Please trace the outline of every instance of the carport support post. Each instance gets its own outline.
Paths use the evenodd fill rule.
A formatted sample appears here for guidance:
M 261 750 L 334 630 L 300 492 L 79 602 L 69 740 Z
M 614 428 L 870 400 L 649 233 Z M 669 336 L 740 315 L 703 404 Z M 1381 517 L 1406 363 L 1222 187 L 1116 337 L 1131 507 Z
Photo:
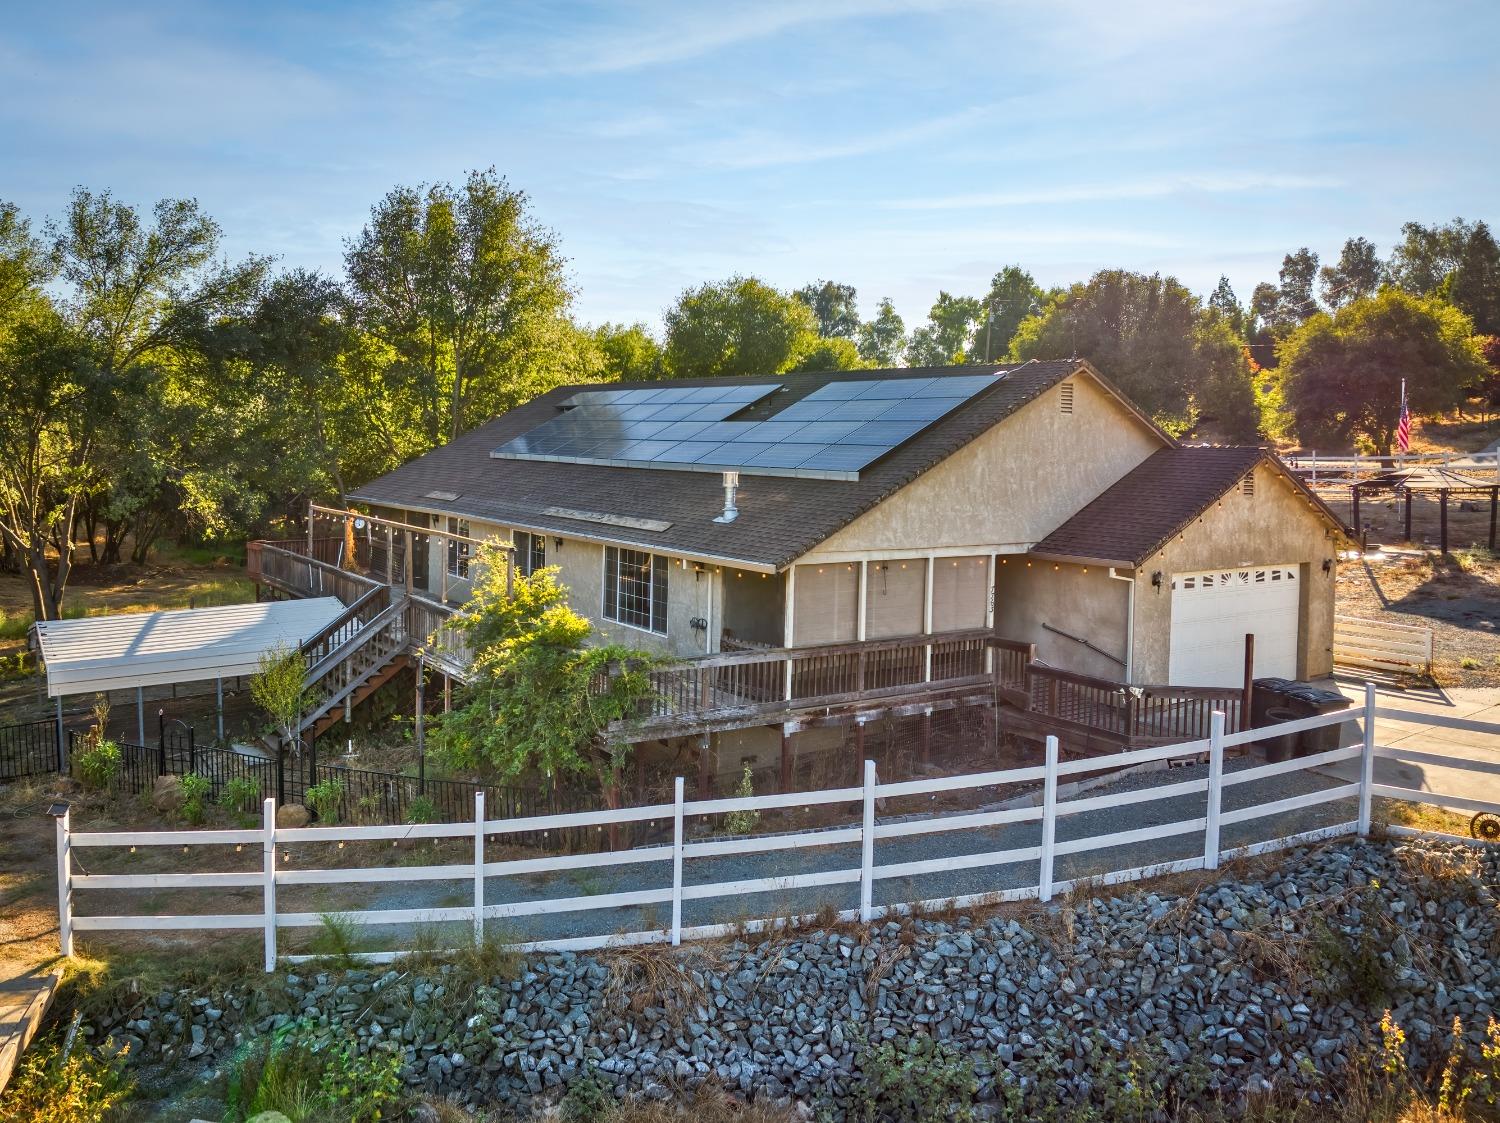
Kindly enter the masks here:
M 217 738 L 219 742 L 223 743 L 225 738 L 224 729 L 223 686 L 222 676 L 216 676 L 216 704 Z
M 1374 683 L 1366 682 L 1365 689 L 1363 724 L 1363 743 L 1360 761 L 1360 781 L 1358 815 L 1358 833 L 1362 836 L 1367 836 L 1370 830 L 1371 818 L 1373 771 L 1375 748 L 1375 708 L 1376 696 Z
M 1043 812 L 1041 824 L 1039 887 L 1039 900 L 1046 902 L 1051 900 L 1053 884 L 1059 749 L 1058 739 L 1054 734 L 1046 737 L 1043 801 Z
M 1204 868 L 1209 870 L 1218 869 L 1220 854 L 1220 821 L 1222 798 L 1225 714 L 1217 710 L 1211 714 L 1211 727 L 1204 854 Z
M 63 696 L 59 695 L 56 699 L 55 706 L 55 720 L 57 744 L 58 773 L 66 774 L 69 770 L 66 736 L 63 721 Z
M 138 731 L 137 744 L 141 745 L 145 745 L 144 727 L 144 692 L 142 686 L 138 686 L 136 692 L 136 703 L 138 723 Z

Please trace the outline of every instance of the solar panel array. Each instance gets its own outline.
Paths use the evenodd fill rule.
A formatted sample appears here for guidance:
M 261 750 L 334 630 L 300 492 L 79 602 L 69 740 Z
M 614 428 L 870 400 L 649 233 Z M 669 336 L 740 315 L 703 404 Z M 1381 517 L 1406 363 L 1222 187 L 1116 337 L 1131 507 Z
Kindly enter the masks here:
M 492 452 L 498 458 L 704 471 L 737 470 L 748 473 L 856 480 L 860 471 L 996 382 L 1002 375 L 963 376 L 832 381 L 761 421 L 731 421 L 730 417 L 779 389 L 775 384 L 584 391 L 563 402 L 564 413 Z

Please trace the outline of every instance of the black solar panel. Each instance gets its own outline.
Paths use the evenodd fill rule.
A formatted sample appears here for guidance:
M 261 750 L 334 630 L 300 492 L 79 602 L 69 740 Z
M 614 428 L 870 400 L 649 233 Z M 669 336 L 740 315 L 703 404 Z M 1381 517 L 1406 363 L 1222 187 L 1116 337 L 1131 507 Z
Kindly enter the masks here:
M 731 421 L 726 419 L 771 395 L 778 387 L 772 384 L 583 391 L 563 402 L 564 413 L 494 451 L 493 457 L 704 471 L 736 469 L 753 474 L 781 474 L 848 479 L 1003 377 L 996 375 L 832 381 L 761 421 Z

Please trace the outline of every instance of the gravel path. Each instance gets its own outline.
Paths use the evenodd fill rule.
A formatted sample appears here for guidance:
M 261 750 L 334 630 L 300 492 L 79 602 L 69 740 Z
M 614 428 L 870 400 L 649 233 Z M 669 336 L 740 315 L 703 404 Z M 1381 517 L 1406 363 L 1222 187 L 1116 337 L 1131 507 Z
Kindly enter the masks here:
M 494 904 L 559 897 L 582 897 L 671 886 L 670 861 L 649 864 L 487 879 L 486 902 Z M 858 868 L 861 851 L 858 843 L 686 861 L 683 880 L 687 886 Z M 876 866 L 1035 846 L 1041 841 L 1039 821 L 883 840 L 875 845 Z M 812 912 L 827 904 L 841 910 L 858 907 L 858 885 L 849 884 L 684 902 L 684 925 L 730 922 L 757 916 Z M 1033 861 L 875 881 L 876 904 L 1001 891 L 1037 884 L 1039 862 Z M 670 904 L 591 910 L 488 922 L 510 939 L 564 938 L 663 928 L 670 920 Z M 1207 796 L 1192 794 L 1058 817 L 1057 841 L 1126 832 L 1203 816 Z M 1054 877 L 1059 881 L 1192 857 L 1202 852 L 1201 831 L 1057 857 Z M 1222 847 L 1226 848 L 1348 821 L 1357 814 L 1352 798 L 1222 828 Z M 463 906 L 471 901 L 471 881 L 373 885 L 358 907 L 386 909 Z M 1227 811 L 1337 786 L 1342 781 L 1316 772 L 1297 772 L 1224 788 L 1223 809 Z M 1201 765 L 1133 775 L 1086 793 L 1088 798 L 1204 778 L 1208 767 Z M 411 935 L 400 926 L 384 925 L 368 930 L 370 947 L 396 947 Z M 1226 764 L 1227 773 L 1259 763 L 1245 758 Z M 468 931 L 466 922 L 452 926 L 454 939 Z M 281 901 L 282 909 L 315 907 Z M 858 825 L 858 807 L 853 806 L 849 825 Z

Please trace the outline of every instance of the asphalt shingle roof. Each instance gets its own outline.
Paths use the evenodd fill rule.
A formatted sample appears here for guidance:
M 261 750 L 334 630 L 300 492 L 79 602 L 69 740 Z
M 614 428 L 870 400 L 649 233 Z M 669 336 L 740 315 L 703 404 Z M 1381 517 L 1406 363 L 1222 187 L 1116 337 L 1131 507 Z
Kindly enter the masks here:
M 1244 478 L 1259 462 L 1270 461 L 1321 510 L 1322 514 L 1347 534 L 1352 532 L 1266 449 L 1250 446 L 1180 446 L 1157 451 L 1039 542 L 1031 552 L 1046 557 L 1138 566 Z
M 741 474 L 738 520 L 728 525 L 712 522 L 723 509 L 723 488 L 719 474 L 491 458 L 490 451 L 557 415 L 560 403 L 586 386 L 563 386 L 511 411 L 384 476 L 352 490 L 350 499 L 389 507 L 437 511 L 567 536 L 638 544 L 658 550 L 782 568 L 1062 380 L 1088 367 L 1074 359 L 1021 364 L 789 374 L 774 378 L 680 380 L 679 386 L 703 386 L 726 382 L 779 382 L 799 397 L 820 385 L 839 380 L 959 376 L 1006 371 L 1006 377 L 863 470 L 857 482 Z M 664 532 L 590 523 L 546 513 L 553 506 L 633 518 L 670 521 Z M 661 383 L 610 383 L 608 388 L 655 387 Z M 431 492 L 456 493 L 457 499 L 433 499 Z

